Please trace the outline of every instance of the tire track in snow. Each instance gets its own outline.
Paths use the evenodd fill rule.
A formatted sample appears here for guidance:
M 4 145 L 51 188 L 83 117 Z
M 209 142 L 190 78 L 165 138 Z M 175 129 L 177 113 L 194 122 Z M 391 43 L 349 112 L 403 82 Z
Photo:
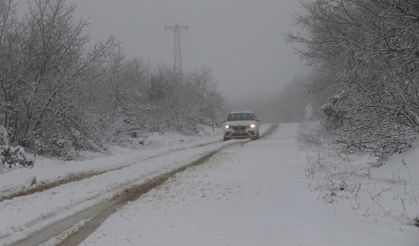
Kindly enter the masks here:
M 54 223 L 24 239 L 18 241 L 9 245 L 18 246 L 45 245 L 66 245 L 64 246 L 78 245 L 101 226 L 106 219 L 128 203 L 139 199 L 141 196 L 163 184 L 172 177 L 192 167 L 205 164 L 209 159 L 224 149 L 238 144 L 243 145 L 252 141 L 249 140 L 244 142 L 233 142 L 216 150 L 210 151 L 199 158 L 181 167 L 175 169 L 164 174 L 151 178 L 147 181 L 140 184 L 132 184 L 124 188 L 115 194 L 111 200 L 106 200 L 64 219 Z M 273 124 L 261 135 L 260 139 L 267 137 L 277 130 L 279 126 L 278 124 Z M 81 223 L 82 224 L 74 231 L 74 226 Z M 205 146 L 210 144 L 202 144 L 199 146 Z
M 78 182 L 86 179 L 101 175 L 109 172 L 118 171 L 143 162 L 166 155 L 171 153 L 185 150 L 191 148 L 197 148 L 207 146 L 213 144 L 220 143 L 222 140 L 207 143 L 194 145 L 189 147 L 184 147 L 171 150 L 160 153 L 125 165 L 105 169 L 90 171 L 86 171 L 74 173 L 69 174 L 62 177 L 53 181 L 47 182 L 42 182 L 36 185 L 31 186 L 31 187 L 12 192 L 8 194 L 0 196 L 0 203 L 6 200 L 10 200 L 15 198 L 20 197 L 31 195 L 37 193 L 46 191 L 57 187 L 63 185 L 74 182 Z

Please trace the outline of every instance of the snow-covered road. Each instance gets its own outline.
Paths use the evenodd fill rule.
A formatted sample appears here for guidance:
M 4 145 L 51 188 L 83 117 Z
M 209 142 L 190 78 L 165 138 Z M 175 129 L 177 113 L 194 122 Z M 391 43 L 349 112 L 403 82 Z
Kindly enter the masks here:
M 0 201 L 0 245 L 76 245 L 80 242 L 84 245 L 284 245 L 313 245 L 326 246 L 330 245 L 391 246 L 419 246 L 419 234 L 417 228 L 398 224 L 392 221 L 367 218 L 354 212 L 350 206 L 343 206 L 339 203 L 328 204 L 323 201 L 319 193 L 310 191 L 306 171 L 308 167 L 306 152 L 300 150 L 297 141 L 298 124 L 282 124 L 277 131 L 269 135 L 277 126 L 268 124 L 262 127 L 262 133 L 267 136 L 255 141 L 239 140 L 224 142 L 217 141 L 218 137 L 205 138 L 182 146 L 171 146 L 146 153 L 134 153 L 123 158 L 111 157 L 104 168 L 94 159 L 89 166 L 75 165 L 76 173 L 85 170 L 107 170 L 103 173 L 51 187 L 46 190 L 27 194 Z M 62 169 L 58 167 L 41 177 L 45 180 L 60 179 L 61 175 L 71 172 L 72 165 Z M 8 174 L 30 177 L 29 170 Z M 20 180 L 12 183 L 9 178 L 4 184 L 9 183 L 18 188 Z M 41 173 L 41 167 L 34 173 Z
M 217 152 L 233 144 L 245 143 L 247 140 L 241 140 L 225 142 L 220 141 L 220 135 L 215 137 L 205 138 L 183 146 L 176 146 L 170 145 L 166 148 L 156 150 L 151 153 L 135 153 L 112 163 L 113 157 L 105 161 L 110 168 L 106 172 L 91 176 L 84 177 L 80 180 L 72 181 L 35 192 L 0 201 L 0 245 L 38 245 L 63 230 L 71 229 L 74 224 L 83 224 L 84 220 L 101 213 L 103 209 L 109 208 L 108 204 L 116 201 L 115 197 L 129 189 L 146 183 L 155 178 L 191 164 L 211 153 Z M 48 173 L 41 178 L 50 180 L 61 179 L 61 175 L 54 176 L 54 174 L 65 174 L 71 172 L 72 167 L 70 163 L 64 168 L 55 168 L 50 174 L 48 168 L 41 168 L 34 170 L 32 174 L 41 172 L 42 170 Z M 82 170 L 103 170 L 99 164 L 100 159 L 85 163 L 86 167 L 79 165 L 74 166 L 76 173 Z M 23 172 L 15 172 L 5 173 L 1 176 L 7 177 L 17 175 L 18 179 L 14 182 L 10 182 L 14 187 L 18 187 L 24 175 L 29 177 L 29 169 Z M 262 127 L 262 132 L 266 132 L 272 126 L 268 124 Z M 116 202 L 123 206 L 124 200 Z
M 305 171 L 307 167 L 305 154 L 300 151 L 296 141 L 297 125 L 283 124 L 272 136 L 242 145 L 237 145 L 227 148 L 215 156 L 205 165 L 191 168 L 171 179 L 163 185 L 151 191 L 136 201 L 127 205 L 108 218 L 103 225 L 81 244 L 84 245 L 230 245 L 242 246 L 246 245 L 317 246 L 354 246 L 419 246 L 419 233 L 417 228 L 397 225 L 391 222 L 373 221 L 337 204 L 327 204 L 318 198 L 318 194 L 309 191 Z

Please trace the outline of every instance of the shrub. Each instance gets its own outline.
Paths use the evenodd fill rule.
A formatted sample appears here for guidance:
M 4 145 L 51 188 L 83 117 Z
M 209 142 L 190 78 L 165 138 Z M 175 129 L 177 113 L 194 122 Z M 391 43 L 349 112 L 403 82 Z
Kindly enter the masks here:
M 0 146 L 0 164 L 4 167 L 8 168 L 17 167 L 33 167 L 35 158 L 29 158 L 27 153 L 26 153 L 22 147 Z

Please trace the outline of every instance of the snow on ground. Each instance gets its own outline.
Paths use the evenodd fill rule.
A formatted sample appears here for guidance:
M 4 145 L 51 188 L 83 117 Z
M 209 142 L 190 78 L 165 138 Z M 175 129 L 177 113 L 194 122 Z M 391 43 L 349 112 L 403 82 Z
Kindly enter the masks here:
M 220 142 L 222 138 L 222 133 L 218 130 L 210 134 L 193 136 L 187 136 L 176 133 L 170 132 L 162 134 L 154 133 L 150 134 L 143 140 L 145 144 L 138 149 L 132 149 L 117 147 L 112 147 L 110 153 L 103 154 L 93 153 L 84 153 L 84 160 L 76 161 L 68 161 L 40 158 L 38 157 L 34 167 L 29 169 L 25 168 L 14 169 L 2 173 L 0 170 L 0 196 L 9 194 L 30 187 L 35 178 L 38 184 L 44 182 L 52 182 L 67 176 L 82 173 L 100 171 L 125 165 L 138 162 L 146 159 L 173 151 L 185 149 L 198 145 Z
M 178 175 L 162 186 L 149 192 L 138 200 L 129 204 L 107 219 L 104 224 L 81 245 L 238 245 L 243 246 L 247 245 L 320 246 L 352 245 L 367 246 L 419 246 L 419 235 L 418 228 L 399 224 L 389 221 L 376 220 L 363 216 L 354 216 L 354 210 L 339 203 L 326 203 L 318 196 L 319 192 L 310 190 L 306 174 L 307 166 L 306 157 L 307 153 L 300 151 L 297 141 L 297 125 L 283 124 L 273 136 L 241 146 L 237 145 L 227 148 L 212 158 L 207 164 L 190 169 Z
M 192 160 L 197 159 L 208 152 L 229 144 L 219 141 L 221 137 L 215 135 L 211 137 L 201 137 L 192 143 L 171 145 L 160 148 L 123 154 L 100 158 L 89 161 L 71 162 L 59 165 L 43 166 L 33 169 L 17 170 L 0 175 L 0 183 L 4 186 L 9 183 L 17 188 L 24 176 L 29 177 L 33 175 L 38 175 L 38 179 L 57 179 L 61 175 L 83 171 L 91 169 L 135 163 L 127 168 L 110 172 L 79 181 L 70 183 L 42 192 L 1 202 L 0 207 L 0 246 L 24 237 L 45 226 L 75 213 L 111 197 L 124 186 L 132 182 L 142 182 L 188 163 Z M 146 159 L 151 156 L 156 158 Z M 13 181 L 13 177 L 18 179 Z
M 311 146 L 304 145 L 303 148 L 307 153 L 309 164 L 307 171 L 311 190 L 319 192 L 319 196 L 326 202 L 333 203 L 337 203 L 341 206 L 351 207 L 355 214 L 374 220 L 381 221 L 387 221 L 397 224 L 394 226 L 410 225 L 414 224 L 414 220 L 419 214 L 419 167 L 418 163 L 419 157 L 419 147 L 414 148 L 407 152 L 394 156 L 384 165 L 380 167 L 373 167 L 374 159 L 370 158 L 368 154 L 346 154 L 341 151 L 338 145 L 331 143 L 329 139 L 316 137 L 307 142 L 317 143 Z M 313 124 L 308 124 L 308 127 L 313 127 Z M 307 124 L 303 127 L 307 128 Z
M 210 152 L 224 147 L 236 142 L 241 142 L 245 140 L 237 140 L 225 142 L 219 141 L 221 137 L 219 136 L 208 137 L 204 137 L 190 144 L 171 146 L 155 150 L 159 155 L 151 159 L 144 159 L 144 153 L 140 152 L 121 158 L 118 156 L 112 156 L 108 159 L 103 159 L 110 165 L 125 165 L 127 161 L 137 161 L 132 165 L 122 169 L 109 172 L 79 181 L 66 184 L 41 192 L 0 202 L 0 245 L 5 245 L 25 237 L 36 231 L 40 230 L 44 227 L 108 199 L 128 185 L 139 184 L 143 183 L 153 178 L 185 165 L 197 159 Z M 54 179 L 54 175 L 65 173 L 71 171 L 78 170 L 79 166 L 73 164 L 64 165 L 69 169 L 64 168 L 48 174 L 47 176 Z M 266 125 L 260 128 L 262 132 L 267 130 L 270 125 Z M 91 164 L 100 166 L 99 160 L 94 160 Z M 80 162 L 80 166 L 84 164 L 89 165 L 88 162 Z M 47 173 L 52 168 L 42 169 Z M 14 171 L 8 174 L 13 175 Z M 28 171 L 35 170 L 30 168 Z

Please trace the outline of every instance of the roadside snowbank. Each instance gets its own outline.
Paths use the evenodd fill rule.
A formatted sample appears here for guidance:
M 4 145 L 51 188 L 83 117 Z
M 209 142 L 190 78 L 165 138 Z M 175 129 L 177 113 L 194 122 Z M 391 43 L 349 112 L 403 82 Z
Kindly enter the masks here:
M 374 160 L 366 154 L 345 154 L 338 144 L 333 143 L 321 132 L 321 128 L 315 123 L 301 124 L 300 133 L 300 140 L 304 140 L 301 147 L 308 152 L 307 157 L 309 164 L 306 173 L 309 180 L 311 190 L 316 191 L 325 202 L 339 204 L 336 206 L 346 206 L 352 208 L 354 212 L 360 216 L 376 221 L 385 221 L 396 222 L 399 226 L 406 225 L 413 225 L 415 219 L 419 214 L 419 146 L 402 154 L 395 155 L 382 166 L 374 167 Z

